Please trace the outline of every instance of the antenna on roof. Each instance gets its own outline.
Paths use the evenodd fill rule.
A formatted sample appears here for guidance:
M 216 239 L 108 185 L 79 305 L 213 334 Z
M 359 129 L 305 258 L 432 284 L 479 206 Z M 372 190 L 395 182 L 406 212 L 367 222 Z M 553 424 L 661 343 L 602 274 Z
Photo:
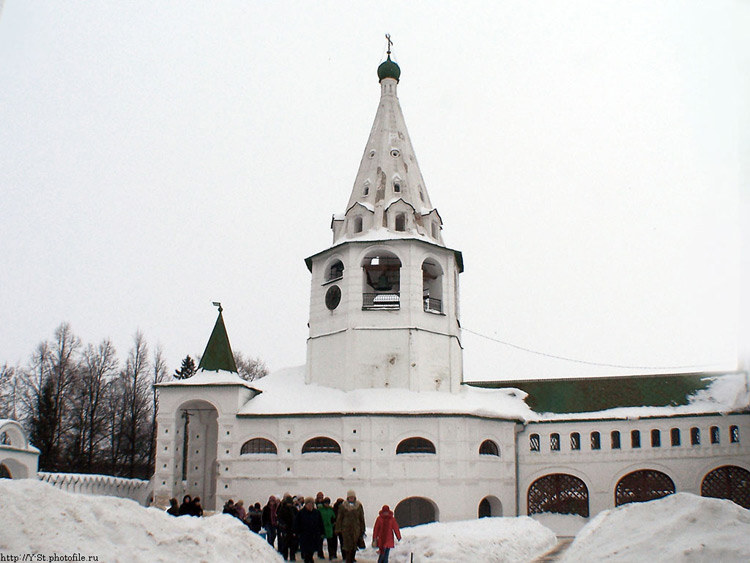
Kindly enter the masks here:
M 391 48 L 393 44 L 392 40 L 391 39 L 390 34 L 386 33 L 385 36 L 387 40 L 388 47 L 387 48 L 387 54 L 390 55 L 391 53 Z
M 220 302 L 215 302 L 215 301 L 211 303 L 213 306 L 218 307 L 218 311 L 221 313 L 223 310 L 223 309 Z

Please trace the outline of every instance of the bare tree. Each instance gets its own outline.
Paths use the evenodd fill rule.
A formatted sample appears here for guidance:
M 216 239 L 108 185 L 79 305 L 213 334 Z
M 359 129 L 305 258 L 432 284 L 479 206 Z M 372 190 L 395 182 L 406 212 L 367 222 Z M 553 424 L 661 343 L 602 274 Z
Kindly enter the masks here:
M 151 434 L 149 428 L 151 420 L 151 380 L 149 376 L 150 364 L 148 357 L 148 346 L 142 333 L 138 331 L 134 336 L 134 342 L 127 359 L 125 368 L 120 375 L 124 397 L 124 409 L 121 424 L 125 446 L 125 472 L 128 477 L 147 476 L 147 465 L 150 451 L 149 442 Z
M 249 357 L 245 358 L 242 352 L 233 352 L 234 358 L 238 370 L 238 374 L 244 379 L 249 382 L 264 377 L 269 373 L 265 362 L 259 358 L 255 357 Z
M 17 392 L 18 388 L 16 375 L 19 370 L 15 367 L 10 366 L 6 363 L 0 366 L 0 418 L 8 418 L 16 420 L 18 416 L 17 405 L 18 397 Z
M 153 473 L 155 459 L 157 428 L 157 419 L 159 403 L 158 400 L 158 394 L 156 385 L 164 381 L 168 378 L 168 370 L 161 346 L 157 346 L 153 356 L 151 367 L 152 379 L 152 416 L 150 432 L 150 443 L 148 462 L 149 474 Z
M 72 470 L 90 472 L 98 465 L 96 462 L 100 456 L 100 446 L 106 435 L 106 426 L 107 414 L 105 406 L 105 395 L 109 381 L 117 374 L 118 364 L 115 350 L 110 340 L 104 340 L 96 347 L 90 344 L 86 348 L 83 354 L 78 376 L 75 381 L 72 392 L 73 404 L 71 409 L 72 435 L 68 450 Z
M 42 342 L 38 347 L 23 378 L 25 390 L 23 401 L 26 407 L 27 423 L 30 428 L 30 435 L 32 443 L 41 450 L 39 464 L 41 470 L 56 471 L 63 469 L 61 454 L 65 446 L 64 441 L 69 424 L 70 388 L 76 377 L 79 368 L 77 354 L 81 344 L 79 338 L 73 334 L 69 324 L 63 323 L 55 330 L 55 339 L 51 342 Z

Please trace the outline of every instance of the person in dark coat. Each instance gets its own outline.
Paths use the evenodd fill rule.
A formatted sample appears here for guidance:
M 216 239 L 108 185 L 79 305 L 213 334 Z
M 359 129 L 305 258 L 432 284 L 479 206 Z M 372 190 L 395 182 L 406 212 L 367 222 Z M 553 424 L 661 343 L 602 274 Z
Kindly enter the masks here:
M 229 499 L 225 504 L 223 507 L 222 513 L 237 517 L 237 513 L 233 499 Z
M 324 533 L 323 521 L 319 511 L 315 507 L 314 500 L 311 496 L 304 499 L 304 506 L 297 514 L 295 521 L 295 531 L 298 538 L 300 550 L 304 563 L 313 563 L 313 559 L 314 555 L 319 548 L 321 539 Z
M 285 560 L 294 561 L 296 560 L 295 554 L 297 549 L 297 539 L 294 530 L 294 526 L 297 513 L 292 496 L 286 493 L 277 511 L 278 527 L 278 539 L 279 551 Z
M 377 547 L 379 555 L 378 563 L 388 563 L 390 549 L 394 547 L 394 535 L 399 541 L 401 538 L 400 529 L 392 511 L 390 509 L 388 505 L 384 505 L 379 513 L 374 525 L 373 532 L 373 547 Z
M 200 497 L 195 496 L 192 500 L 191 505 L 191 509 L 190 516 L 203 517 L 203 509 L 201 503 Z
M 167 514 L 169 514 L 173 516 L 178 516 L 180 515 L 178 502 L 176 498 L 171 498 L 169 502 L 170 502 L 170 507 L 166 510 Z
M 267 503 L 263 508 L 261 518 L 262 527 L 266 530 L 267 538 L 268 543 L 273 547 L 277 536 L 278 528 L 277 512 L 278 510 L 278 502 L 275 496 L 271 495 Z
M 183 501 L 179 508 L 179 515 L 191 515 L 192 507 L 192 499 L 190 495 L 186 495 L 183 497 Z
M 256 503 L 249 507 L 248 513 L 245 519 L 245 522 L 252 531 L 256 533 L 260 533 L 262 526 L 262 512 L 261 508 L 260 503 Z

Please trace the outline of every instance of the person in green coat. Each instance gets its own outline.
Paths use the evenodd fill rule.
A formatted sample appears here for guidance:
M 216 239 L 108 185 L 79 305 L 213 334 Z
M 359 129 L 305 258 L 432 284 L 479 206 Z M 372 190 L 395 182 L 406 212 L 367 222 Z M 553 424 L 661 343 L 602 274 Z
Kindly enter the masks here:
M 324 531 L 324 536 L 327 540 L 329 560 L 334 560 L 337 556 L 337 552 L 338 544 L 337 537 L 334 533 L 334 527 L 336 518 L 335 513 L 331 505 L 331 498 L 325 497 L 322 503 L 317 505 L 318 510 L 320 513 L 323 521 Z

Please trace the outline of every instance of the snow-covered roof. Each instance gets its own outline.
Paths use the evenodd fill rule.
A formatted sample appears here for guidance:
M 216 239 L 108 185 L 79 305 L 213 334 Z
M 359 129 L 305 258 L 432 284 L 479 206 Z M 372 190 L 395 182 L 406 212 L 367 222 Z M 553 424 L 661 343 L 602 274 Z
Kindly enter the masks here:
M 246 403 L 239 411 L 239 415 L 256 416 L 310 414 L 445 414 L 470 415 L 522 420 L 534 414 L 523 401 L 523 393 L 512 389 L 493 390 L 464 387 L 456 394 L 445 392 L 415 392 L 404 389 L 362 389 L 347 391 L 311 384 L 306 384 L 304 380 L 305 366 L 281 370 L 254 382 L 254 387 L 262 393 Z
M 333 415 L 348 414 L 403 415 L 466 415 L 532 422 L 572 420 L 641 418 L 734 412 L 746 410 L 750 404 L 750 391 L 747 385 L 747 373 L 727 374 L 716 378 L 705 388 L 688 397 L 687 404 L 671 406 L 636 406 L 620 407 L 591 412 L 557 413 L 534 412 L 525 400 L 528 396 L 525 391 L 511 387 L 495 388 L 481 388 L 464 385 L 458 393 L 427 391 L 416 392 L 405 389 L 360 389 L 349 391 L 304 383 L 304 365 L 278 371 L 253 383 L 253 388 L 261 392 L 242 407 L 237 415 L 244 416 Z
M 185 379 L 176 379 L 156 384 L 158 387 L 181 386 L 210 385 L 241 385 L 250 389 L 255 388 L 243 379 L 236 373 L 222 370 L 214 371 L 200 369 L 192 377 Z

